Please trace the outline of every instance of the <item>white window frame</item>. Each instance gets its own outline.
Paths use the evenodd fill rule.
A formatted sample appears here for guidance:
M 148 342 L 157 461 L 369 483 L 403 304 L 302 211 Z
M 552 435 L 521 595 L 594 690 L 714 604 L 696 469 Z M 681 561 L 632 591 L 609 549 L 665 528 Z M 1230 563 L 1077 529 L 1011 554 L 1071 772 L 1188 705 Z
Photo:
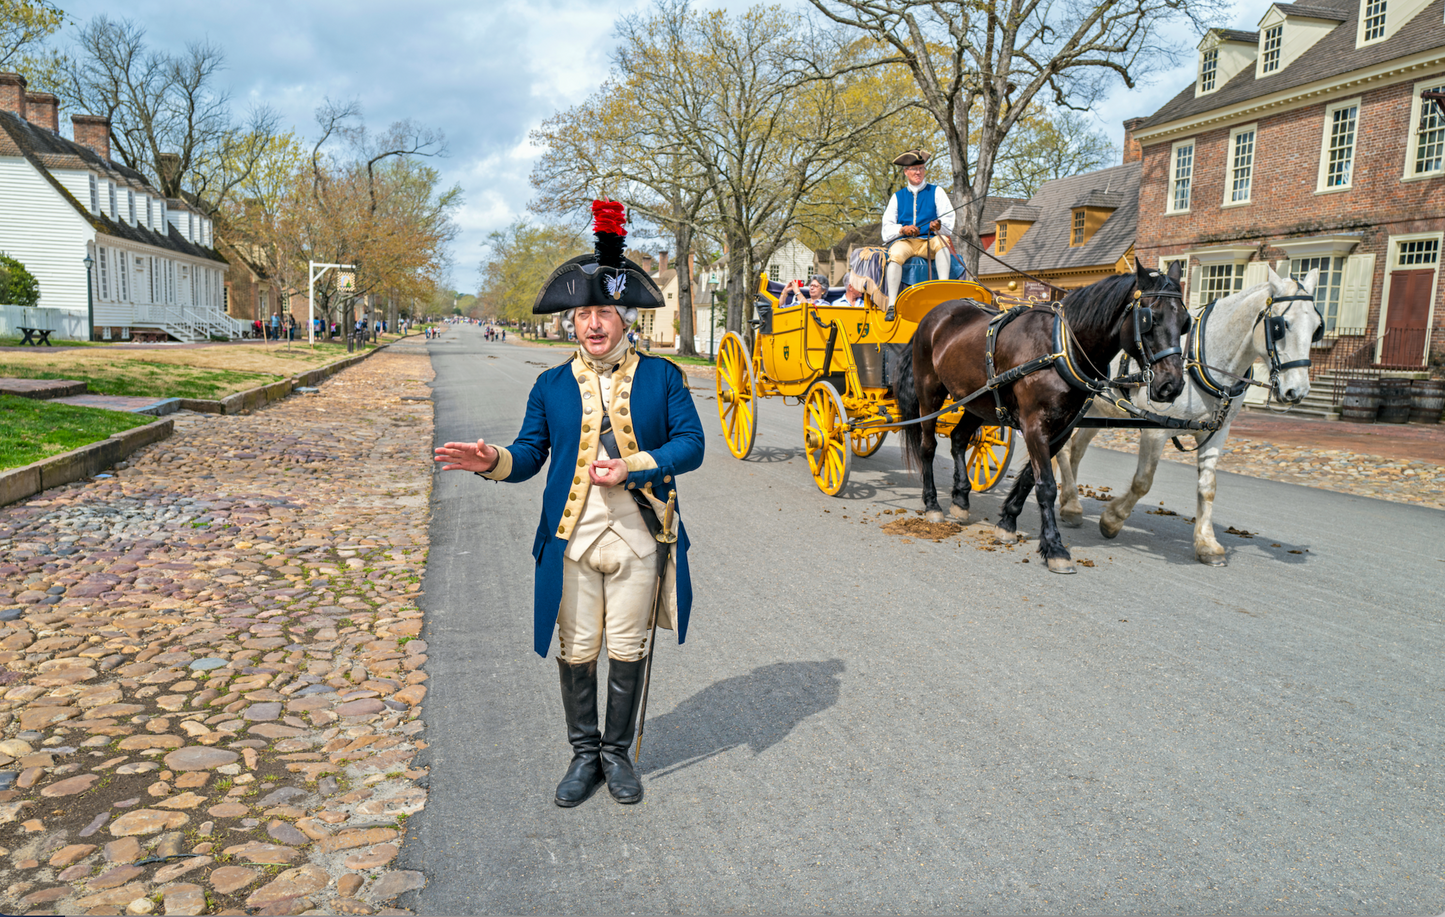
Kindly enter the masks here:
M 1361 0 L 1360 7 L 1360 17 L 1357 25 L 1358 26 L 1356 48 L 1385 41 L 1390 35 L 1388 24 L 1388 0 Z M 1374 2 L 1378 2 L 1380 9 L 1379 34 L 1372 38 L 1367 38 L 1369 15 L 1369 8 Z
M 1278 72 L 1282 69 L 1283 29 L 1285 23 L 1281 22 L 1261 30 L 1260 37 L 1259 66 L 1259 76 L 1266 76 Z M 1274 67 L 1269 67 L 1270 41 L 1271 32 L 1277 33 L 1277 43 L 1272 50 L 1274 54 Z
M 1214 92 L 1218 88 L 1219 82 L 1218 78 L 1219 70 L 1219 48 L 1216 46 L 1201 52 L 1198 80 L 1198 90 L 1200 95 Z M 1209 86 L 1205 87 L 1206 66 L 1211 60 L 1211 54 L 1213 66 L 1209 76 L 1211 82 Z
M 100 202 L 98 184 L 98 177 L 93 173 L 89 173 L 90 210 L 92 214 L 100 214 Z
M 136 197 L 133 189 L 127 188 L 127 197 L 128 223 L 133 226 L 138 224 L 136 209 Z
M 108 272 L 108 260 L 109 254 L 107 248 L 98 246 L 96 260 L 96 278 L 98 298 L 103 301 L 110 302 Z
M 1167 189 L 1166 214 L 1181 214 L 1191 212 L 1194 189 L 1193 177 L 1196 171 L 1197 145 L 1194 138 L 1175 142 L 1171 145 Z M 1177 167 L 1179 152 L 1184 147 L 1190 147 L 1189 197 L 1187 206 L 1180 208 L 1176 207 Z
M 107 181 L 107 187 L 109 206 L 109 211 L 106 215 L 116 222 L 120 222 L 120 217 L 118 211 L 118 202 L 117 187 L 114 181 Z
M 1434 331 L 1436 307 L 1441 270 L 1445 262 L 1445 232 L 1439 231 L 1388 236 L 1380 310 L 1375 330 L 1376 344 L 1376 360 L 1381 360 L 1388 315 L 1392 276 L 1396 269 L 1408 269 L 1396 267 L 1401 245 L 1409 242 L 1435 240 L 1437 244 L 1437 258 L 1435 266 L 1435 275 L 1432 281 L 1430 300 L 1431 307 L 1427 311 L 1427 328 L 1425 338 L 1427 352 Z
M 1412 105 L 1410 117 L 1410 131 L 1403 164 L 1402 181 L 1418 181 L 1445 176 L 1445 152 L 1442 151 L 1441 164 L 1433 170 L 1418 173 L 1414 171 L 1420 146 L 1421 135 L 1420 126 L 1426 103 L 1420 97 L 1422 92 L 1434 88 L 1445 90 L 1445 73 L 1437 77 L 1416 82 L 1412 89 Z M 1445 131 L 1445 116 L 1441 116 L 1434 102 L 1428 102 L 1429 109 L 1436 111 L 1436 117 L 1441 118 L 1441 126 L 1434 129 Z
M 1324 114 L 1317 180 L 1316 194 L 1333 193 L 1352 190 L 1357 172 L 1358 147 L 1363 123 L 1362 97 L 1358 96 L 1351 99 L 1345 100 L 1326 106 Z M 1335 113 L 1351 107 L 1356 109 L 1354 133 L 1351 143 L 1349 182 L 1340 185 L 1330 186 L 1326 184 L 1328 178 L 1330 143 Z
M 1231 131 L 1226 151 L 1223 195 L 1221 206 L 1226 208 L 1250 205 L 1252 201 L 1253 178 L 1259 149 L 1259 138 L 1258 123 L 1241 126 Z M 1246 194 L 1242 199 L 1234 200 L 1232 196 L 1234 191 L 1236 147 L 1239 137 L 1245 134 L 1251 134 L 1251 144 L 1250 157 L 1246 182 Z

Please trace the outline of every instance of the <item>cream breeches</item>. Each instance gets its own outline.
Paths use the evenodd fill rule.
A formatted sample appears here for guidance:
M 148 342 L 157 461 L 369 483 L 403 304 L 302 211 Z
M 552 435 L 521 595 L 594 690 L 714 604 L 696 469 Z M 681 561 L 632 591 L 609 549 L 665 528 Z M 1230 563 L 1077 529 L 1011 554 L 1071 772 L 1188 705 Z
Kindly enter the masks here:
M 893 242 L 888 249 L 888 259 L 890 263 L 903 264 L 911 257 L 926 257 L 934 255 L 945 248 L 944 239 L 938 234 L 925 239 L 907 237 L 901 238 Z
M 655 552 L 641 558 L 610 528 L 576 561 L 564 557 L 563 588 L 557 623 L 559 658 L 574 664 L 590 662 L 599 656 L 605 631 L 609 659 L 635 661 L 646 657 L 650 614 L 657 584 Z

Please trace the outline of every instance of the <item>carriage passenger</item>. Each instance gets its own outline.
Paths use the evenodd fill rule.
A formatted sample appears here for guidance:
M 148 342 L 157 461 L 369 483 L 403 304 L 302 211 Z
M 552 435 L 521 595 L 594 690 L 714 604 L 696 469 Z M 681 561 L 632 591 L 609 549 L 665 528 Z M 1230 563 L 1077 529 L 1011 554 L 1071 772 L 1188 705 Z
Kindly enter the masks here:
M 850 274 L 849 280 L 844 289 L 844 294 L 831 304 L 836 307 L 852 307 L 863 308 L 867 306 L 864 292 L 854 286 L 853 279 Z
M 802 287 L 799 281 L 791 281 L 784 289 L 780 299 L 780 308 L 790 308 L 805 302 L 815 305 L 828 305 L 827 297 L 828 289 L 827 278 L 823 275 L 817 274 L 812 276 L 806 287 Z

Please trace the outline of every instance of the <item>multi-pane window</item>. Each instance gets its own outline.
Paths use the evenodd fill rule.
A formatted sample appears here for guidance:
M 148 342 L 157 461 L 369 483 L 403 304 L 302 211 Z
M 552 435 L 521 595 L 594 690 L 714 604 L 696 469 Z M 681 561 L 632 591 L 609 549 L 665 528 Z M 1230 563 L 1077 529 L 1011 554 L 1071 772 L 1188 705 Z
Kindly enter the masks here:
M 1171 211 L 1187 211 L 1190 207 L 1190 201 L 1194 148 L 1193 142 L 1174 147 L 1174 163 L 1171 194 Z
M 114 220 L 119 220 L 119 215 L 117 201 L 117 189 L 114 182 L 107 182 L 109 202 L 109 211 L 106 215 Z
M 1007 223 L 1000 223 L 997 225 L 996 240 L 996 250 L 1001 254 L 1005 253 L 1007 249 Z
M 89 174 L 90 209 L 92 213 L 98 213 L 100 209 L 99 205 L 98 180 L 94 174 Z
M 1365 4 L 1364 19 L 1363 41 L 1368 42 L 1385 37 L 1386 0 L 1370 0 Z
M 1201 281 L 1202 302 L 1207 302 L 1230 295 L 1242 289 L 1243 277 L 1243 266 L 1230 263 L 1203 265 Z
M 109 289 L 108 255 L 107 249 L 99 247 L 96 262 L 99 292 L 99 297 L 103 300 L 109 300 L 110 296 Z
M 1282 39 L 1282 24 L 1271 27 L 1265 31 L 1262 58 L 1262 72 L 1267 74 L 1279 70 Z
M 1438 105 L 1433 100 L 1422 100 L 1421 116 L 1417 126 L 1415 153 L 1413 171 L 1416 175 L 1439 171 L 1445 163 L 1445 117 L 1441 113 Z M 1429 87 L 1424 91 L 1435 92 L 1445 92 L 1445 84 Z
M 1073 212 L 1071 240 L 1070 246 L 1078 246 L 1083 244 L 1085 240 L 1085 212 L 1082 208 Z
M 1218 49 L 1214 48 L 1204 52 L 1202 56 L 1200 76 L 1200 92 L 1211 92 L 1215 87 L 1218 68 Z
M 1440 242 L 1437 238 L 1403 242 L 1399 244 L 1396 264 L 1398 268 L 1434 266 L 1438 261 Z
M 1311 270 L 1319 269 L 1319 279 L 1314 292 L 1315 304 L 1325 319 L 1325 327 L 1327 332 L 1334 330 L 1337 323 L 1344 265 L 1344 257 L 1321 256 L 1317 257 L 1292 259 L 1290 265 L 1290 276 L 1297 281 L 1302 282 Z
M 1249 202 L 1251 194 L 1252 168 L 1254 154 L 1256 131 L 1252 129 L 1234 134 L 1230 181 L 1229 203 Z
M 137 221 L 136 208 L 136 201 L 133 189 L 127 189 L 128 209 L 129 217 L 128 222 L 132 225 L 136 225 Z
M 117 301 L 127 303 L 130 299 L 129 282 L 129 273 L 127 261 L 128 255 L 123 251 L 117 251 L 115 268 Z
M 1350 105 L 1333 110 L 1330 114 L 1325 183 L 1325 188 L 1348 187 L 1351 183 L 1353 157 L 1358 115 L 1358 105 Z

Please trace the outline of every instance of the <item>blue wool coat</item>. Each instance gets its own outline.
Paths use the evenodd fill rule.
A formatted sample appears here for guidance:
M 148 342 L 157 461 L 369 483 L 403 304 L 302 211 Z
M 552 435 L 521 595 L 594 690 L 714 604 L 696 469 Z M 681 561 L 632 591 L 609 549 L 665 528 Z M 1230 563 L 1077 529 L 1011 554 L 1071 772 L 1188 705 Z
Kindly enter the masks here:
M 548 654 L 561 600 L 563 561 L 568 542 L 556 535 L 577 464 L 583 401 L 569 362 L 540 374 L 531 390 L 522 429 L 509 448 L 513 464 L 505 482 L 524 482 L 538 473 L 550 457 L 541 516 L 533 547 L 536 568 L 534 580 L 534 650 L 544 658 Z M 631 394 L 631 415 L 639 450 L 650 454 L 658 466 L 651 470 L 630 472 L 626 483 L 640 487 L 651 483 L 655 497 L 666 503 L 677 476 L 700 467 L 704 453 L 704 433 L 682 371 L 665 359 L 641 353 Z M 688 538 L 679 518 L 678 539 L 673 548 L 676 561 L 677 628 L 679 644 L 685 641 L 692 596 L 687 560 Z

